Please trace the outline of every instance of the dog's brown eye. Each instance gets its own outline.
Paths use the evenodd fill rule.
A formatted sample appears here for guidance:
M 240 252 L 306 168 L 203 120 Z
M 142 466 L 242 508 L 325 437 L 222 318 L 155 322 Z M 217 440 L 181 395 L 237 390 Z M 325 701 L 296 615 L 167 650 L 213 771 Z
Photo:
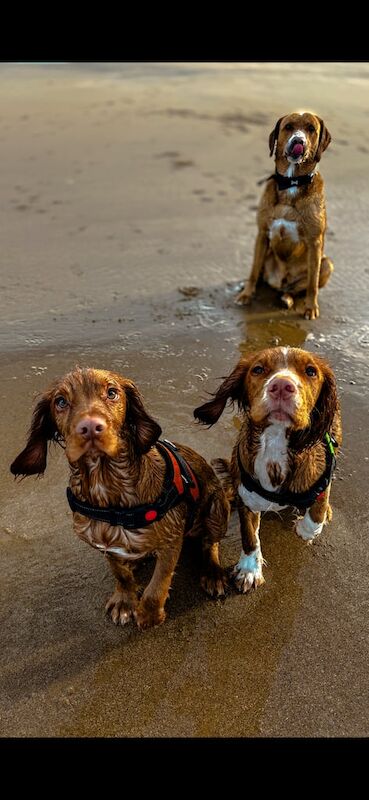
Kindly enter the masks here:
M 312 133 L 316 132 L 315 131 L 315 127 L 311 124 L 309 125 L 308 126 L 308 131 Z
M 260 365 L 256 365 L 256 366 L 252 368 L 252 374 L 259 375 L 263 373 L 264 371 L 264 367 Z
M 285 130 L 290 131 L 294 128 L 293 127 L 291 123 L 287 123 L 285 126 Z
M 109 387 L 107 391 L 107 397 L 112 400 L 114 400 L 118 398 L 118 393 L 116 389 L 112 387 Z
M 61 410 L 67 407 L 68 403 L 66 399 L 62 396 L 58 396 L 55 400 L 55 405 L 57 409 Z
M 308 366 L 305 371 L 308 376 L 311 377 L 315 377 L 317 373 L 316 369 L 312 366 Z

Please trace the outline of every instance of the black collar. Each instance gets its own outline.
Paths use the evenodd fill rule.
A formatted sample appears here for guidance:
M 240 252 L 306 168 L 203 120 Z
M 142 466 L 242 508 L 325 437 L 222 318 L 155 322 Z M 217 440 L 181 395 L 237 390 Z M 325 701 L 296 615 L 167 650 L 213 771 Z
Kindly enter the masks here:
M 311 184 L 313 180 L 315 173 L 308 174 L 295 177 L 288 177 L 279 173 L 276 171 L 269 177 L 276 181 L 279 190 L 283 190 L 295 187 Z
M 163 456 L 167 467 L 161 494 L 154 502 L 132 507 L 108 507 L 104 508 L 93 506 L 77 499 L 69 487 L 67 489 L 67 497 L 71 510 L 98 521 L 106 522 L 113 526 L 121 526 L 127 529 L 137 529 L 144 528 L 155 522 L 159 521 L 167 512 L 184 500 L 188 506 L 188 513 L 186 523 L 186 532 L 191 529 L 200 493 L 198 483 L 193 471 L 180 454 L 176 446 L 168 440 L 161 440 L 155 445 Z
M 334 450 L 338 445 L 333 436 L 326 433 L 324 438 L 324 442 L 326 449 L 326 467 L 324 472 L 308 491 L 298 493 L 287 490 L 274 492 L 264 489 L 259 482 L 253 478 L 245 470 L 240 459 L 239 448 L 238 451 L 238 463 L 241 475 L 241 481 L 243 485 L 248 491 L 256 493 L 265 499 L 282 506 L 292 506 L 298 509 L 306 510 L 311 507 L 316 500 L 327 488 L 331 482 L 336 462 Z

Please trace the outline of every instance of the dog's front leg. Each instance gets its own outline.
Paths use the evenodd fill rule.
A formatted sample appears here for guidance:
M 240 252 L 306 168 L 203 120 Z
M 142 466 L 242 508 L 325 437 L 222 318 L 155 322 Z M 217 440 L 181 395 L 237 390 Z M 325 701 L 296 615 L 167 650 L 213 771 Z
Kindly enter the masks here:
M 260 230 L 256 239 L 254 253 L 254 258 L 251 273 L 242 291 L 238 295 L 235 301 L 237 304 L 246 305 L 250 303 L 253 296 L 254 296 L 257 282 L 263 268 L 269 244 L 268 236 L 266 231 Z
M 240 520 L 242 544 L 242 551 L 238 562 L 233 569 L 233 576 L 237 589 L 241 592 L 246 593 L 253 587 L 255 588 L 265 582 L 262 572 L 263 559 L 260 544 L 259 533 L 261 512 L 252 512 L 246 506 L 241 506 L 238 510 Z
M 207 517 L 204 521 L 204 532 L 202 540 L 202 547 L 203 565 L 201 581 L 202 587 L 206 593 L 215 598 L 224 596 L 227 585 L 227 578 L 225 570 L 221 567 L 219 556 L 219 541 L 226 535 L 230 513 L 230 505 L 222 488 L 213 495 Z
M 118 556 L 112 555 L 107 553 L 106 556 L 113 573 L 117 581 L 115 590 L 107 602 L 105 608 L 106 613 L 110 614 L 112 621 L 116 624 L 125 625 L 133 616 L 134 610 L 137 604 L 137 589 L 131 568 Z
M 172 539 L 169 546 L 165 546 L 157 552 L 157 559 L 153 575 L 150 582 L 145 590 L 137 608 L 134 613 L 137 624 L 140 629 L 144 629 L 162 624 L 166 616 L 164 608 L 169 591 L 174 572 L 181 550 L 183 538 L 183 534 L 179 534 L 176 539 Z
M 315 319 L 319 317 L 318 292 L 320 273 L 320 267 L 322 255 L 322 243 L 321 236 L 308 244 L 307 251 L 307 256 L 308 278 L 305 302 L 304 318 L 309 319 Z
M 328 486 L 323 495 L 319 497 L 311 507 L 307 509 L 303 518 L 299 518 L 296 524 L 296 533 L 307 542 L 311 542 L 322 530 L 325 523 L 331 521 L 332 517 L 332 510 L 329 501 L 330 490 L 331 486 Z

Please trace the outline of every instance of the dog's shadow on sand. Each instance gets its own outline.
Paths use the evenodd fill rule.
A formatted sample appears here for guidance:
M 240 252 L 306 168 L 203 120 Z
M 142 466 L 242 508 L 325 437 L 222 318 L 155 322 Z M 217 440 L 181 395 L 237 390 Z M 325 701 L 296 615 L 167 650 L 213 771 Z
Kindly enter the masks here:
M 166 606 L 167 618 L 162 627 L 141 632 L 132 621 L 123 628 L 114 625 L 108 617 L 104 617 L 104 603 L 114 587 L 114 579 L 107 565 L 89 548 L 83 553 L 84 567 L 81 575 L 81 561 L 75 558 L 75 542 L 67 540 L 67 550 L 60 554 L 59 563 L 51 563 L 47 575 L 38 562 L 29 568 L 29 579 L 37 583 L 37 593 L 27 600 L 10 595 L 3 607 L 4 625 L 3 653 L 5 666 L 2 671 L 1 691 L 11 704 L 19 703 L 52 687 L 81 680 L 87 669 L 104 673 L 106 663 L 127 664 L 129 670 L 135 670 L 134 664 L 141 665 L 141 674 L 145 673 L 154 657 L 164 665 L 170 651 L 178 651 L 178 658 L 184 660 L 190 642 L 200 639 L 206 643 L 210 653 L 215 649 L 218 661 L 220 652 L 232 651 L 235 635 L 240 635 L 238 650 L 245 648 L 244 659 L 249 658 L 249 643 L 254 640 L 261 652 L 270 646 L 271 624 L 274 628 L 272 648 L 277 660 L 280 648 L 291 634 L 291 623 L 299 607 L 301 590 L 296 579 L 302 566 L 309 559 L 308 548 L 293 532 L 291 515 L 283 514 L 280 518 L 263 517 L 261 528 L 261 541 L 263 553 L 268 565 L 263 569 L 267 584 L 245 595 L 239 594 L 231 583 L 224 600 L 214 600 L 207 597 L 200 584 L 201 568 L 201 539 L 185 539 Z M 241 548 L 238 515 L 233 513 L 227 535 L 220 545 L 221 562 L 228 569 L 237 562 Z M 137 585 L 145 587 L 149 581 L 155 565 L 155 559 L 148 559 L 138 565 L 136 572 Z M 276 625 L 276 609 L 283 607 L 283 616 Z M 23 587 L 27 586 L 27 566 L 25 562 Z M 214 627 L 218 624 L 217 634 L 214 639 Z

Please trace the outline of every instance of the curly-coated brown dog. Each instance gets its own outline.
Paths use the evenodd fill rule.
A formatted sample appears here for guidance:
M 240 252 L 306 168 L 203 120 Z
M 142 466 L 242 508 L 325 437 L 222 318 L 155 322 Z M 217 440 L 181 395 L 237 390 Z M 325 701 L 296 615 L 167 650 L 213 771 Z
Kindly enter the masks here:
M 342 443 L 341 417 L 335 377 L 333 371 L 324 359 L 298 348 L 276 347 L 244 356 L 215 393 L 212 400 L 194 410 L 194 415 L 200 421 L 209 425 L 216 423 L 229 401 L 237 402 L 242 412 L 242 424 L 229 462 L 222 458 L 212 462 L 221 476 L 230 498 L 237 502 L 241 528 L 242 550 L 238 563 L 233 570 L 236 587 L 243 592 L 264 583 L 262 568 L 263 560 L 259 537 L 261 511 L 278 511 L 290 505 L 304 514 L 296 522 L 296 533 L 306 541 L 312 541 L 322 530 L 324 524 L 333 517 L 329 500 L 335 460 L 335 448 Z
M 48 389 L 36 405 L 26 447 L 11 465 L 12 474 L 19 476 L 43 473 L 46 467 L 48 440 L 63 440 L 70 467 L 69 502 L 73 512 L 74 531 L 86 542 L 104 552 L 117 582 L 116 587 L 105 608 L 114 622 L 124 625 L 133 617 L 141 629 L 161 624 L 165 618 L 165 604 L 185 533 L 202 537 L 203 565 L 202 586 L 208 594 L 216 597 L 224 594 L 225 576 L 219 561 L 219 541 L 226 533 L 230 510 L 228 501 L 217 477 L 206 461 L 191 448 L 159 439 L 161 428 L 145 410 L 139 391 L 132 381 L 115 373 L 91 368 L 85 369 L 76 368 Z M 156 563 L 152 578 L 139 600 L 131 564 L 150 553 L 155 553 Z

